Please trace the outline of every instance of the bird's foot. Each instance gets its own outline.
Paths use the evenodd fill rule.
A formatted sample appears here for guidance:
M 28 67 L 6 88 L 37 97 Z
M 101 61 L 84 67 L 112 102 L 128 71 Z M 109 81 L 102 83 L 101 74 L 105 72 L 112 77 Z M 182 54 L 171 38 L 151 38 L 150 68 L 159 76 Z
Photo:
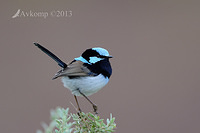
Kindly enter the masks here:
M 97 108 L 98 110 L 97 105 L 93 104 L 93 108 L 96 115 L 97 113 L 98 115 Z

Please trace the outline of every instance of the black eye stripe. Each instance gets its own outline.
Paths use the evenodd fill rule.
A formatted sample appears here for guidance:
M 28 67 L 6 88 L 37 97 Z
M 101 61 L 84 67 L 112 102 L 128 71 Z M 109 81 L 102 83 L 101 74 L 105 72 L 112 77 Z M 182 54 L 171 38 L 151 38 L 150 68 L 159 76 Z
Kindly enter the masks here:
M 99 55 L 100 58 L 106 58 L 106 56 Z
M 88 61 L 89 61 L 89 57 L 99 57 L 100 56 L 98 52 L 96 50 L 88 49 L 82 54 L 82 57 L 86 59 Z

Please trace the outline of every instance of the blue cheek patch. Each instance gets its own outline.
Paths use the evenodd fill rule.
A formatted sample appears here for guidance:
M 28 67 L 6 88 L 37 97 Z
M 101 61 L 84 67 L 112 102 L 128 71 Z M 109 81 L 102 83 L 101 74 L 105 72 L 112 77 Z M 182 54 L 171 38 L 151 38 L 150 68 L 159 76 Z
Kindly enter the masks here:
M 89 62 L 81 56 L 79 57 L 74 59 L 78 61 L 82 61 L 84 63 L 90 64 L 94 64 L 99 61 L 103 60 L 103 58 L 93 57 L 89 57 L 90 61 L 89 59 Z
M 82 63 L 92 64 L 90 63 L 85 59 L 81 56 L 77 58 L 75 58 L 75 60 L 80 61 L 84 62 Z
M 89 57 L 90 61 L 89 59 L 89 63 L 92 63 L 93 64 L 104 59 L 96 57 Z

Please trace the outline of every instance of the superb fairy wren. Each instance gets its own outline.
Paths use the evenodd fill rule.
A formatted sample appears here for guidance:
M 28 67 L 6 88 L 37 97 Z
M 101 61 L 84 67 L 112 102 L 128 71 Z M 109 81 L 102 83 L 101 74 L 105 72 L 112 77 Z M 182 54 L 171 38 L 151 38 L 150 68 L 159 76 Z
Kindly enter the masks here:
M 59 77 L 62 77 L 62 81 L 64 85 L 64 87 L 68 88 L 71 91 L 75 98 L 78 108 L 79 111 L 82 112 L 81 111 L 77 98 L 77 96 L 82 96 L 86 98 L 93 106 L 94 112 L 97 113 L 97 107 L 87 96 L 91 95 L 95 93 L 105 86 L 107 84 L 112 73 L 112 69 L 109 60 L 109 58 L 113 58 L 111 57 L 106 49 L 98 47 L 88 49 L 82 53 L 81 57 L 75 58 L 71 63 L 67 64 L 62 61 L 55 55 L 51 52 L 39 44 L 34 42 L 35 46 L 36 46 L 53 59 L 55 60 L 62 69 L 56 73 L 53 79 L 55 79 Z

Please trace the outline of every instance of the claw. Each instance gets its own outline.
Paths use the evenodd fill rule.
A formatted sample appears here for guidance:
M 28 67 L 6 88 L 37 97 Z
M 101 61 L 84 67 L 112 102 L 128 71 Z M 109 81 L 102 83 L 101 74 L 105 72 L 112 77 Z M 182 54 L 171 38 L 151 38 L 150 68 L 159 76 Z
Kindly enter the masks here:
M 93 107 L 95 114 L 98 114 L 97 109 L 98 109 L 96 105 L 94 104 L 93 103 Z

